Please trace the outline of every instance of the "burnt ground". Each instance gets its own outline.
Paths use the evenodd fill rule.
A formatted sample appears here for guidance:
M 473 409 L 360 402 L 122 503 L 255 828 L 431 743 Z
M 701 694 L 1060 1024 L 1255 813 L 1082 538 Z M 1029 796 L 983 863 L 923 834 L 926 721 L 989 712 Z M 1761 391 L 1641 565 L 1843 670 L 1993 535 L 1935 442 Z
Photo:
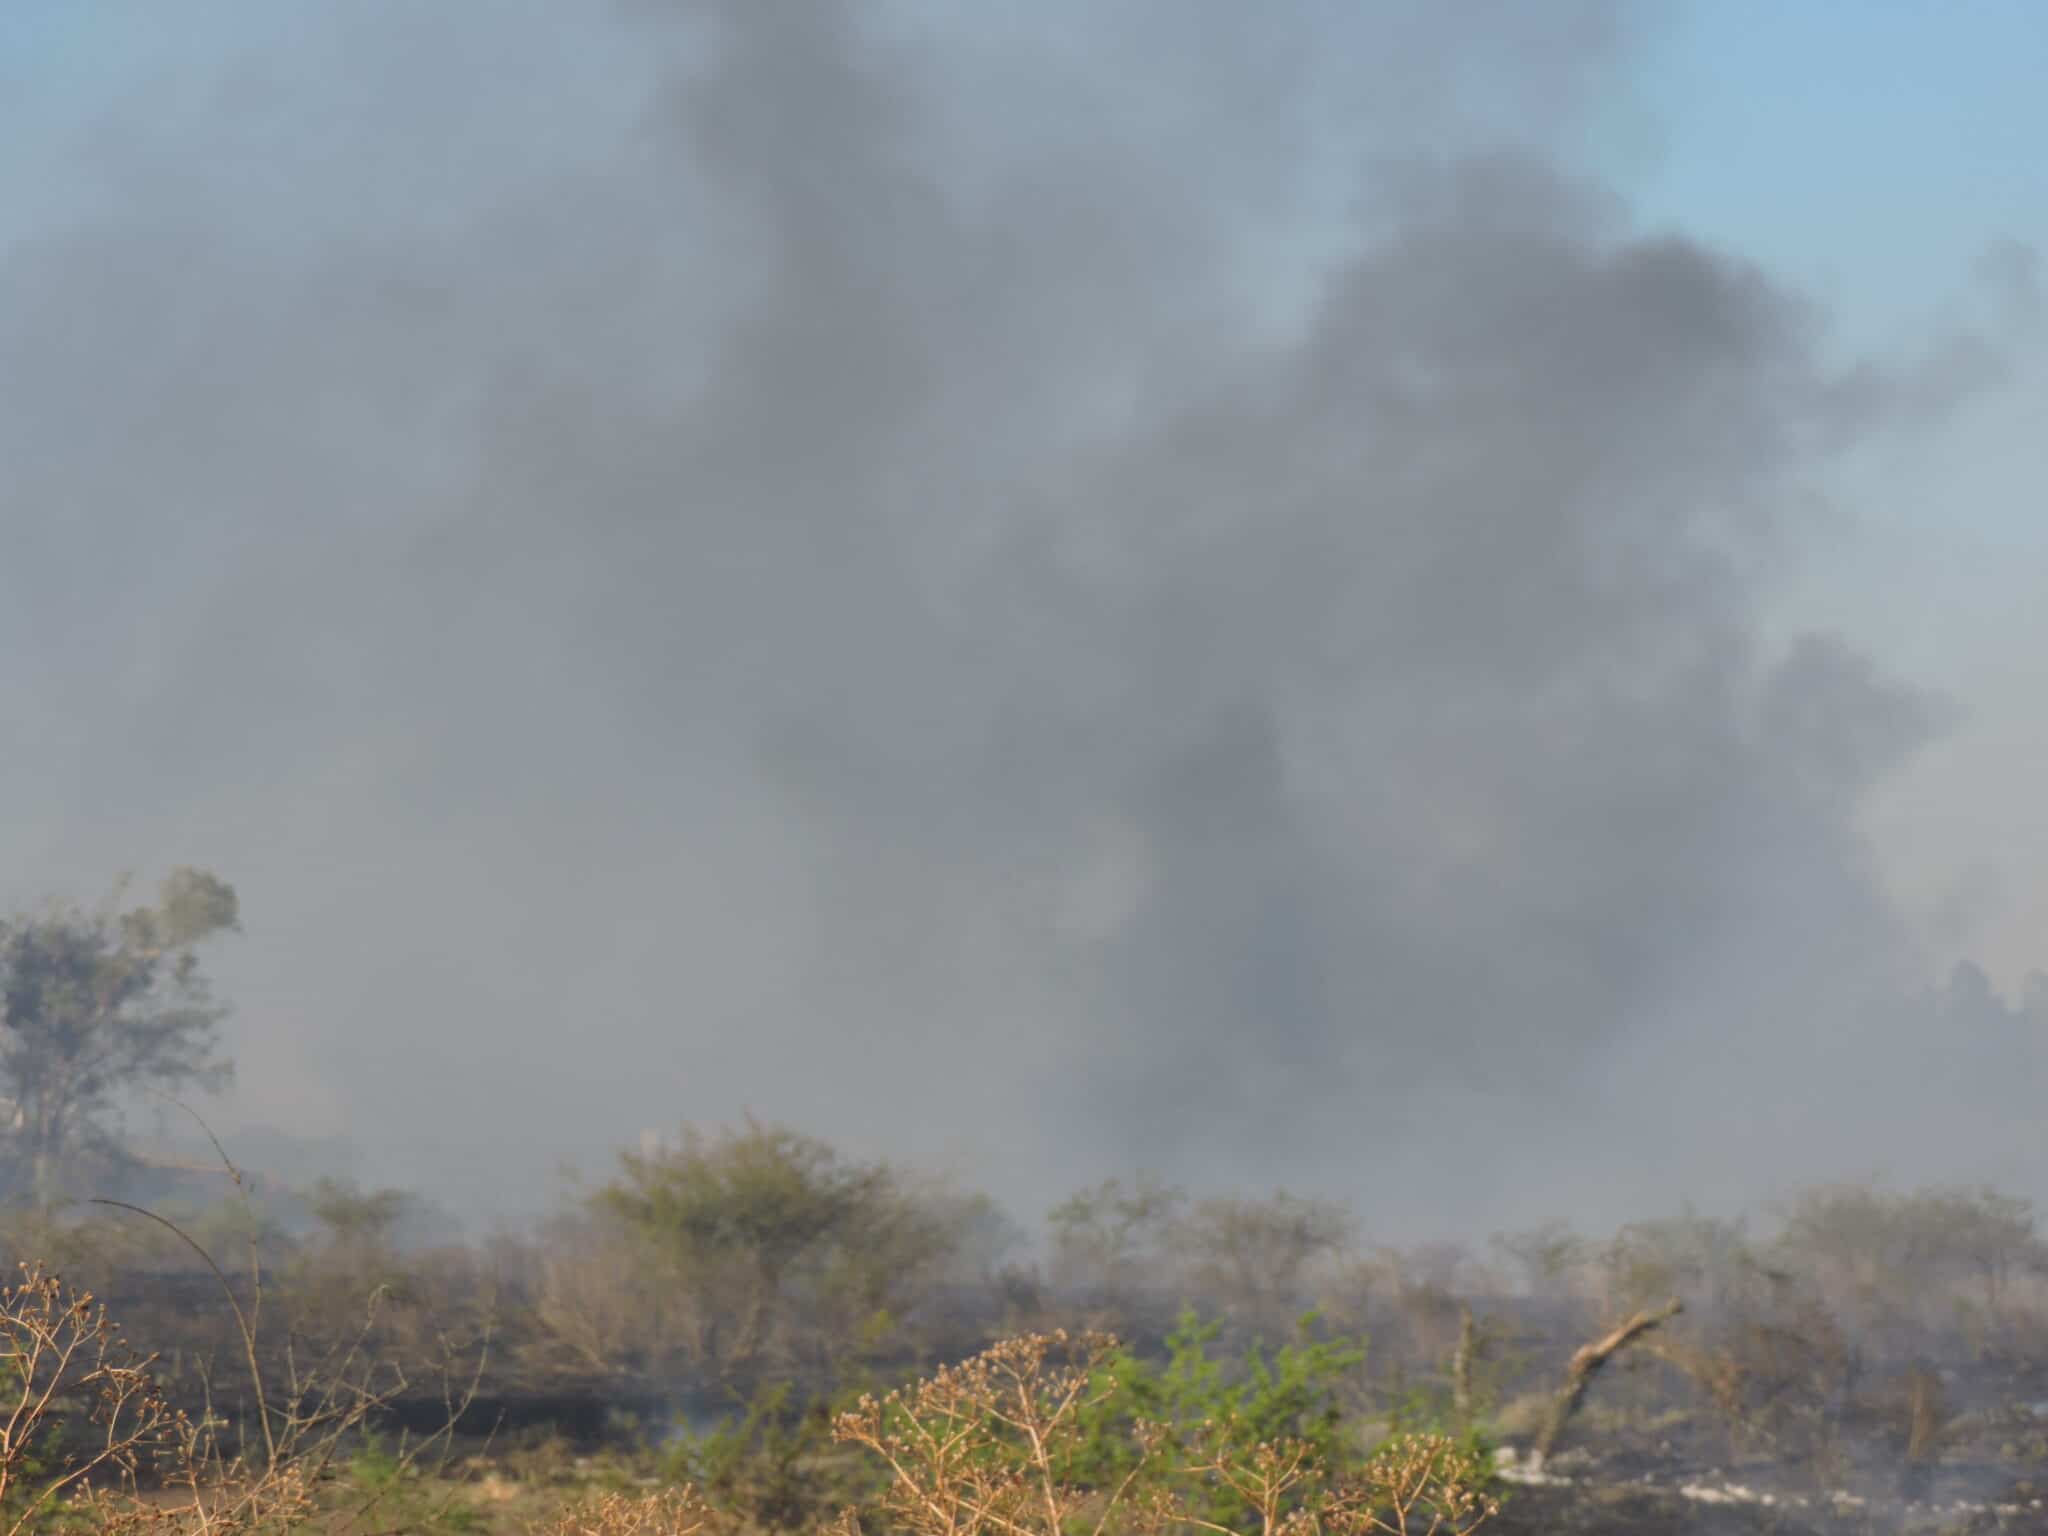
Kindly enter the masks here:
M 1502 1469 L 1508 1480 L 1503 1512 L 1491 1528 L 1504 1536 L 1650 1536 L 1666 1532 L 1722 1536 L 1982 1536 L 1993 1532 L 2048 1533 L 2048 1479 L 2028 1479 L 2007 1462 L 1955 1459 L 1901 1473 L 1866 1465 L 1842 1468 L 1830 1489 L 1796 1466 L 1763 1461 L 1735 1470 L 1691 1464 L 1679 1453 L 1620 1452 L 1599 1458 L 1581 1449 L 1559 1456 L 1551 1468 L 1538 1471 L 1509 1460 Z
M 1584 1482 L 1566 1486 L 1515 1487 L 1497 1520 L 1487 1528 L 1501 1536 L 1659 1536 L 1659 1532 L 1694 1536 L 1986 1536 L 1990 1533 L 2048 1533 L 2048 1511 L 2037 1489 L 2015 1488 L 2015 1502 L 1866 1503 L 1802 1497 L 1796 1504 L 1750 1490 L 1695 1485 L 1689 1492 L 1675 1487 Z

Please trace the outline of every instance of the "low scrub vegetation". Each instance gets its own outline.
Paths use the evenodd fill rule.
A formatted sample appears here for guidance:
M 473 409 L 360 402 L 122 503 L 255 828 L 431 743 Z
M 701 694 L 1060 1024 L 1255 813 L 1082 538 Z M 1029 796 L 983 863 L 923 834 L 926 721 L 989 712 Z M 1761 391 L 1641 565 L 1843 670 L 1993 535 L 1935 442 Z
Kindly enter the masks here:
M 141 905 L 119 888 L 95 909 L 58 904 L 0 922 L 8 1048 L 0 1053 L 0 1262 L 27 1266 L 4 1306 L 21 1398 L 0 1439 L 0 1536 L 67 1523 L 230 1532 L 317 1521 L 361 1536 L 567 1520 L 676 1530 L 694 1520 L 763 1531 L 882 1530 L 945 1517 L 959 1526 L 1317 1531 L 1467 1527 L 1494 1508 L 1479 1474 L 1499 1451 L 1522 1488 L 1493 1528 L 1506 1532 L 1564 1478 L 1679 1490 L 1718 1475 L 1777 1499 L 1848 1497 L 1929 1506 L 1945 1496 L 2028 1508 L 2048 1456 L 2048 1256 L 2028 1202 L 1985 1188 L 1814 1187 L 1757 1222 L 1687 1211 L 1596 1236 L 1551 1218 L 1473 1249 L 1455 1242 L 1389 1243 L 1340 1202 L 1287 1192 L 1189 1191 L 1147 1174 L 1107 1179 L 1054 1204 L 1035 1232 L 972 1191 L 754 1120 L 646 1139 L 530 1231 L 469 1243 L 413 1193 L 323 1179 L 295 1188 L 216 1156 L 145 1155 L 121 1133 L 124 1105 L 221 1081 L 230 1071 L 201 954 L 239 928 L 236 893 L 212 874 L 181 868 Z M 155 1352 L 135 1356 L 108 1318 L 118 1317 Z
M 587 1491 L 524 1523 L 537 1536 L 689 1536 L 701 1530 L 777 1530 L 827 1525 L 845 1535 L 890 1529 L 925 1536 L 1098 1536 L 1178 1530 L 1308 1536 L 1472 1531 L 1498 1512 L 1476 1452 L 1442 1437 L 1402 1436 L 1355 1463 L 1331 1437 L 1286 1433 L 1327 1428 L 1316 1378 L 1346 1357 L 1315 1348 L 1233 1390 L 1214 1383 L 1197 1331 L 1182 1340 L 1174 1373 L 1147 1373 L 1109 1336 L 1028 1335 L 1012 1338 L 884 1396 L 864 1395 L 829 1420 L 829 1443 L 866 1454 L 865 1474 L 841 1475 L 848 1500 L 829 1512 L 784 1488 L 780 1506 L 731 1473 L 748 1459 L 744 1442 L 706 1463 L 739 1499 L 722 1503 L 699 1483 Z M 6 1534 L 79 1529 L 128 1536 L 255 1536 L 307 1528 L 381 1536 L 403 1531 L 462 1533 L 485 1522 L 443 1460 L 431 1485 L 424 1477 L 426 1441 L 387 1448 L 366 1426 L 380 1399 L 349 1372 L 307 1381 L 311 1398 L 276 1404 L 256 1374 L 257 1431 L 230 1448 L 212 1414 L 195 1419 L 169 1405 L 151 1373 L 155 1358 L 135 1355 L 101 1304 L 33 1267 L 0 1295 L 0 1333 L 12 1376 L 0 1446 L 0 1505 Z M 232 1308 L 253 1341 L 255 1325 L 239 1303 Z
M 355 1536 L 492 1531 L 921 1533 L 1292 1532 L 1291 1536 L 1575 1527 L 1521 1525 L 1565 1479 L 1685 1489 L 1710 1472 L 1790 1498 L 2019 1501 L 2048 1453 L 2047 1267 L 2026 1205 L 1989 1191 L 1823 1187 L 1794 1198 L 1769 1231 L 1688 1212 L 1595 1239 L 1554 1224 L 1498 1237 L 1489 1249 L 1366 1246 L 1351 1218 L 1297 1198 L 1196 1200 L 1153 1180 L 1096 1185 L 1053 1211 L 1040 1268 L 984 1202 L 776 1127 L 749 1124 L 636 1151 L 553 1226 L 479 1246 L 402 1239 L 407 1196 L 328 1183 L 309 1191 L 294 1222 L 267 1215 L 277 1192 L 224 1163 L 225 1199 L 193 1212 L 115 1201 L 21 1213 L 0 1235 L 65 1255 L 67 1282 L 31 1259 L 0 1307 L 19 1397 L 0 1446 L 0 1536 L 61 1528 L 208 1536 L 308 1527 Z M 132 1318 L 156 1352 L 138 1354 L 111 1318 Z

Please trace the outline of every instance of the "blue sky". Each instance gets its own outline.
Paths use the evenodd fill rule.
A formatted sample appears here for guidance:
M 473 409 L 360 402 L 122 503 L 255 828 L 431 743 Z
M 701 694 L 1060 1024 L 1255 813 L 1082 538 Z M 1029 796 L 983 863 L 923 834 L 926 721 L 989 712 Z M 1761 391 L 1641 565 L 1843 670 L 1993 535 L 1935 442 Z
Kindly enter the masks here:
M 1642 24 L 1620 90 L 1606 93 L 1576 135 L 1586 162 L 1623 188 L 1644 224 L 1678 227 L 1734 247 L 1825 298 L 1849 339 L 1877 343 L 1910 333 L 1969 285 L 1980 253 L 1999 237 L 2048 244 L 2048 93 L 2041 90 L 2041 60 L 2048 57 L 2048 8 L 2022 0 L 1968 0 L 1954 6 L 1884 0 L 1725 0 L 1674 7 L 1623 7 Z M 18 180 L 3 224 L 17 231 L 91 194 L 65 174 L 68 153 L 90 142 L 93 125 L 144 84 L 161 106 L 165 80 L 188 75 L 187 108 L 207 110 L 206 80 L 221 57 L 264 48 L 293 31 L 292 6 L 186 0 L 175 7 L 121 0 L 13 0 L 0 13 L 0 89 Z
M 1967 284 L 1981 249 L 2000 236 L 2041 242 L 2048 230 L 2048 94 L 2041 90 L 2041 60 L 2048 57 L 2048 9 L 2022 0 L 1972 0 L 1952 5 L 1876 0 L 1722 0 L 1687 7 L 1668 31 L 1651 37 L 1633 90 L 1660 143 L 1630 180 L 1642 215 L 1713 235 L 1824 296 L 1859 337 L 1880 338 L 1925 322 L 1929 310 Z
M 1633 166 L 1618 165 L 1643 221 L 1694 229 L 1746 254 L 1824 302 L 1845 348 L 1906 351 L 1959 320 L 1995 326 L 1996 312 L 1977 282 L 1979 260 L 1996 241 L 2017 240 L 2048 257 L 2048 93 L 2041 88 L 2041 62 L 2048 57 L 2048 8 L 2022 0 L 1978 0 L 1952 5 L 1842 0 L 1724 0 L 1690 7 L 1646 46 L 1633 85 L 1645 143 Z M 2048 696 L 2048 456 L 2041 447 L 2048 397 L 2036 338 L 2015 388 L 1987 401 L 1934 440 L 1846 471 L 1837 493 L 1861 531 L 1793 590 L 1786 622 L 1840 626 L 1908 676 L 1950 692 L 1962 711 L 1954 731 L 1882 797 L 1872 820 L 1904 899 L 1933 914 L 1983 878 L 2015 902 L 1983 942 L 2002 981 L 2016 981 L 2048 916 L 2048 903 L 2010 872 L 2048 854 L 2039 816 L 2013 816 L 2023 777 L 2048 749 L 2037 700 Z M 1955 852 L 1962 845 L 1984 857 L 1973 871 Z

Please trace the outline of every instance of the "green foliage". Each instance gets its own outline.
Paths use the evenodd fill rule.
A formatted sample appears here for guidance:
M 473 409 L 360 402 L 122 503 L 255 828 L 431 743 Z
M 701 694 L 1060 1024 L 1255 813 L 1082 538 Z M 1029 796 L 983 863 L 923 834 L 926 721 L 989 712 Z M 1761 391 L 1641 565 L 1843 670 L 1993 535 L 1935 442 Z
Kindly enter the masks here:
M 419 1533 L 423 1536 L 468 1536 L 485 1528 L 488 1522 L 480 1511 L 454 1497 L 452 1485 L 437 1486 L 413 1459 L 390 1449 L 381 1437 L 368 1436 L 343 1467 L 340 1496 L 335 1501 L 360 1518 L 375 1513 L 375 1528 Z
M 308 1208 L 332 1245 L 377 1248 L 388 1247 L 398 1222 L 406 1215 L 412 1199 L 407 1192 L 396 1189 L 360 1190 L 350 1183 L 322 1177 L 307 1194 Z
M 22 1535 L 84 1531 L 91 1525 L 86 1515 L 66 1500 L 46 1500 L 43 1491 L 76 1463 L 80 1447 L 63 1441 L 79 1439 L 75 1432 L 67 1436 L 62 1425 L 38 1425 L 20 1454 L 0 1502 L 0 1529 L 20 1531 Z
M 1097 1388 L 1082 1411 L 1075 1460 L 1065 1471 L 1073 1480 L 1099 1487 L 1115 1485 L 1139 1463 L 1139 1424 L 1157 1425 L 1163 1432 L 1162 1455 L 1147 1477 L 1169 1476 L 1198 1449 L 1244 1455 L 1263 1442 L 1298 1441 L 1307 1445 L 1318 1463 L 1336 1475 L 1358 1464 L 1364 1449 L 1346 1435 L 1346 1400 L 1355 1390 L 1367 1354 L 1364 1336 L 1316 1337 L 1317 1314 L 1300 1319 L 1297 1338 L 1268 1357 L 1255 1343 L 1238 1362 L 1227 1362 L 1211 1353 L 1223 1326 L 1188 1309 L 1166 1341 L 1166 1360 L 1156 1365 L 1119 1346 L 1097 1370 Z M 1219 1520 L 1241 1513 L 1226 1493 L 1212 1515 Z
M 742 1374 L 756 1381 L 767 1366 L 836 1366 L 848 1344 L 857 1355 L 875 1347 L 949 1260 L 961 1240 L 961 1209 L 917 1188 L 887 1164 L 850 1164 L 823 1142 L 749 1120 L 741 1129 L 710 1136 L 690 1129 L 676 1148 L 621 1155 L 619 1174 L 591 1197 L 594 1209 L 622 1225 L 674 1272 L 696 1305 L 696 1362 L 727 1382 Z
M 1047 1215 L 1053 1243 L 1054 1275 L 1061 1284 L 1079 1287 L 1103 1296 L 1121 1296 L 1163 1254 L 1187 1196 L 1150 1175 L 1140 1175 L 1129 1189 L 1115 1177 L 1071 1196 Z
M 351 1485 L 367 1495 L 383 1495 L 394 1491 L 402 1484 L 405 1469 L 400 1459 L 390 1451 L 379 1437 L 368 1438 L 347 1463 L 346 1476 Z
M 1562 1288 L 1573 1270 L 1585 1263 L 1591 1252 L 1591 1245 L 1562 1222 L 1556 1221 L 1515 1232 L 1496 1233 L 1490 1240 L 1491 1247 L 1518 1270 L 1525 1289 L 1535 1295 L 1552 1295 Z
M 2030 1201 L 1984 1188 L 1935 1188 L 1899 1193 L 1861 1185 L 1836 1185 L 1804 1191 L 1789 1205 L 1775 1248 L 1780 1260 L 1811 1274 L 1828 1294 L 1884 1318 L 1913 1312 L 1923 1301 L 1961 1283 L 1977 1291 L 1987 1311 L 1996 1314 L 2005 1303 L 2007 1288 L 2016 1277 L 2043 1264 L 2044 1254 Z
M 157 954 L 173 954 L 185 962 L 192 946 L 220 932 L 239 931 L 239 903 L 233 888 L 210 873 L 188 867 L 174 868 L 160 885 L 157 906 L 134 910 L 122 919 L 130 939 L 140 948 Z
M 1239 1320 L 1283 1326 L 1299 1305 L 1314 1267 L 1342 1252 L 1355 1236 L 1356 1221 L 1342 1205 L 1277 1191 L 1263 1198 L 1215 1197 L 1197 1201 L 1174 1234 L 1174 1244 L 1187 1266 L 1186 1275 L 1196 1294 L 1217 1299 Z
M 1368 1440 L 1359 1434 L 1367 1345 L 1364 1334 L 1323 1333 L 1314 1311 L 1298 1319 L 1296 1338 L 1269 1354 L 1256 1342 L 1236 1361 L 1214 1352 L 1224 1325 L 1187 1309 L 1167 1338 L 1165 1361 L 1153 1363 L 1120 1346 L 1097 1369 L 1096 1389 L 1080 1414 L 1076 1453 L 1062 1474 L 1088 1486 L 1111 1487 L 1139 1466 L 1140 1424 L 1156 1425 L 1161 1432 L 1156 1458 L 1139 1472 L 1140 1485 L 1188 1484 L 1191 1465 L 1217 1456 L 1250 1464 L 1260 1446 L 1299 1444 L 1326 1479 L 1343 1481 L 1401 1441 L 1456 1429 L 1450 1444 L 1475 1466 L 1490 1467 L 1492 1444 L 1475 1425 L 1455 1425 L 1448 1391 L 1435 1385 L 1404 1392 L 1398 1384 L 1380 1439 Z M 1230 1487 L 1212 1483 L 1202 1501 L 1202 1516 L 1222 1524 L 1242 1521 L 1247 1512 Z
M 1460 1424 L 1448 1389 L 1434 1382 L 1412 1382 L 1398 1375 L 1384 1404 L 1382 1420 L 1385 1435 L 1370 1452 L 1377 1455 L 1391 1445 L 1415 1436 L 1445 1436 L 1461 1455 L 1483 1469 L 1491 1469 L 1497 1438 L 1478 1420 Z M 1489 1471 L 1480 1476 L 1477 1486 L 1497 1494 L 1497 1480 Z
M 198 943 L 237 926 L 238 909 L 232 888 L 205 872 L 179 868 L 163 883 L 157 905 L 119 912 L 120 887 L 98 912 L 60 904 L 0 923 L 0 1091 L 11 1126 L 5 1134 L 9 1183 L 47 1209 L 79 1173 L 106 1170 L 123 1161 L 111 1121 L 124 1094 L 135 1089 L 217 1085 L 228 1077 L 231 1066 L 215 1054 L 217 1027 L 225 1011 L 214 1002 L 193 952 Z
M 1625 1311 L 1647 1306 L 1674 1295 L 1711 1308 L 1725 1307 L 1753 1287 L 1759 1273 L 1745 1222 L 1703 1216 L 1688 1205 L 1678 1217 L 1631 1222 L 1616 1232 L 1603 1258 L 1614 1303 Z
M 1299 1536 L 1396 1536 L 1411 1531 L 1467 1536 L 1496 1513 L 1480 1459 L 1440 1436 L 1409 1436 L 1388 1443 L 1371 1456 L 1324 1460 L 1314 1437 L 1337 1426 L 1332 1380 L 1359 1357 L 1347 1341 L 1304 1341 L 1290 1359 L 1228 1380 L 1207 1353 L 1216 1334 L 1190 1317 L 1178 1331 L 1173 1365 L 1146 1373 L 1107 1336 L 1054 1333 L 1016 1336 L 880 1400 L 866 1396 L 836 1420 L 835 1437 L 875 1453 L 890 1475 L 875 1504 L 875 1527 L 931 1536 L 1000 1532 L 1013 1536 L 1158 1536 L 1178 1530 L 1294 1532 Z M 1161 1422 L 1132 1402 L 1133 1397 L 1178 1417 Z
M 680 1436 L 662 1459 L 658 1472 L 666 1482 L 700 1488 L 717 1507 L 758 1530 L 808 1531 L 824 1525 L 836 1512 L 872 1492 L 876 1479 L 866 1463 L 851 1459 L 833 1445 L 832 1426 L 837 1413 L 852 1404 L 851 1394 L 814 1394 L 799 1403 L 791 1383 L 782 1382 L 755 1393 L 741 1415 L 704 1434 Z

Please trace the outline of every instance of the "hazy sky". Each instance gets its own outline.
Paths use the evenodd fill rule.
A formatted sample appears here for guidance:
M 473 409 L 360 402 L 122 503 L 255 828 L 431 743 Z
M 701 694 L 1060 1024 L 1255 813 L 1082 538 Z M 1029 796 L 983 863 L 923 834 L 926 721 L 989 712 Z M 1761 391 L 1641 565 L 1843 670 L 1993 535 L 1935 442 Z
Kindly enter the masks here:
M 1201 1184 L 1342 1194 L 1390 1232 L 1761 1199 L 1809 1177 L 1982 1178 L 2048 1197 L 2037 1124 L 2048 1015 L 2019 1007 L 2027 973 L 2048 963 L 2048 516 L 2040 254 L 2048 245 L 2039 5 L 1425 3 L 862 4 L 11 0 L 0 29 L 0 892 L 13 905 L 198 862 L 237 885 L 247 931 L 215 954 L 241 1080 L 216 1110 L 224 1130 L 347 1138 L 363 1176 L 421 1187 L 481 1218 L 529 1211 L 641 1129 L 754 1113 L 982 1183 L 1029 1217 L 1074 1183 L 1144 1165 Z

